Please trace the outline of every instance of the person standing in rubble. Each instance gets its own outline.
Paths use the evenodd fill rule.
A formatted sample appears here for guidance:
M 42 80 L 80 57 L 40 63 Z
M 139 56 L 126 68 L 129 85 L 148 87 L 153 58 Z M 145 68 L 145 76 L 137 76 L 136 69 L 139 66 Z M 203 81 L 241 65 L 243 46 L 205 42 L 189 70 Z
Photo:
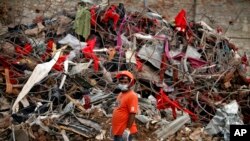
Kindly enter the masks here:
M 138 110 L 138 98 L 136 94 L 131 88 L 134 84 L 135 81 L 132 73 L 128 71 L 121 71 L 116 76 L 119 81 L 118 87 L 121 91 L 117 98 L 116 102 L 116 106 L 113 112 L 112 119 L 112 133 L 114 136 L 114 141 L 132 141 L 132 136 L 137 133 L 137 128 L 135 122 L 135 116 Z

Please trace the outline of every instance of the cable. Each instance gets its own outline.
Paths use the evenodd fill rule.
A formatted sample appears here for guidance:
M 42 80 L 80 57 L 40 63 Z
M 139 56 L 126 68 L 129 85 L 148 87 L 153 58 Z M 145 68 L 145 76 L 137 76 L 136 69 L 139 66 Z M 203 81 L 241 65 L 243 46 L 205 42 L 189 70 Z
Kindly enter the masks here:
M 202 107 L 199 102 L 199 98 L 198 97 L 200 92 L 198 91 L 197 90 L 196 97 L 196 101 L 199 107 L 209 115 L 211 116 L 215 116 L 209 112 Z

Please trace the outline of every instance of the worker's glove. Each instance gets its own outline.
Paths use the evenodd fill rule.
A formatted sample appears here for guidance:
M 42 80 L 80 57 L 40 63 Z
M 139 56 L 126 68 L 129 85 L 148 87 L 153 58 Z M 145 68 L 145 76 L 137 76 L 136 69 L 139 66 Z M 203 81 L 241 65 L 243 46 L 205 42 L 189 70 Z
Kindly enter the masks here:
M 127 128 L 126 128 L 123 133 L 122 137 L 124 141 L 129 141 L 130 130 Z

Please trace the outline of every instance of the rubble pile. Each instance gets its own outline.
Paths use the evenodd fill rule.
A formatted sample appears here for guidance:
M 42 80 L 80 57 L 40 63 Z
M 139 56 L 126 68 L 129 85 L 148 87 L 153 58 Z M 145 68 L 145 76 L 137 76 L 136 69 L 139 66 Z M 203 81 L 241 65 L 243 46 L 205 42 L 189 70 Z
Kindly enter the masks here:
M 52 17 L 46 17 L 40 16 L 36 18 L 28 25 L 22 25 L 8 26 L 8 31 L 0 35 L 1 40 L 0 51 L 0 114 L 0 140 L 37 140 L 41 141 L 50 140 L 113 140 L 110 131 L 112 112 L 115 100 L 118 93 L 116 75 L 118 71 L 127 70 L 132 71 L 136 78 L 134 90 L 139 96 L 140 113 L 135 117 L 139 126 L 139 132 L 135 140 L 218 140 L 222 138 L 229 141 L 229 124 L 249 124 L 249 97 L 248 58 L 246 54 L 239 56 L 238 49 L 228 38 L 224 36 L 221 29 L 214 29 L 202 21 L 197 22 L 187 21 L 186 10 L 181 10 L 173 21 L 167 21 L 159 14 L 150 8 L 146 8 L 141 12 L 135 12 L 127 11 L 123 4 L 113 5 L 102 3 L 94 3 L 84 1 L 77 4 L 77 11 L 64 11 Z

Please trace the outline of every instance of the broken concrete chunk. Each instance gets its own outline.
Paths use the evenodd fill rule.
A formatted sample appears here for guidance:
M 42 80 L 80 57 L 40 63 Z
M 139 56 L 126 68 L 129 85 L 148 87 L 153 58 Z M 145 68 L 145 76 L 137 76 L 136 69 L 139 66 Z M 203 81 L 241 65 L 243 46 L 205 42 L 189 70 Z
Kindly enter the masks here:
M 183 116 L 179 117 L 178 118 L 167 125 L 162 127 L 162 128 L 159 129 L 154 132 L 157 136 L 157 138 L 163 140 L 167 139 L 170 135 L 172 135 L 178 131 L 183 125 L 191 121 L 191 120 L 188 114 L 184 114 Z
M 143 115 L 136 115 L 136 119 L 137 119 L 143 123 L 145 124 L 151 121 L 151 119 Z
M 37 23 L 37 27 L 32 29 L 28 29 L 24 31 L 26 32 L 23 32 L 27 35 L 33 36 L 37 35 L 42 32 L 45 27 L 42 23 Z

